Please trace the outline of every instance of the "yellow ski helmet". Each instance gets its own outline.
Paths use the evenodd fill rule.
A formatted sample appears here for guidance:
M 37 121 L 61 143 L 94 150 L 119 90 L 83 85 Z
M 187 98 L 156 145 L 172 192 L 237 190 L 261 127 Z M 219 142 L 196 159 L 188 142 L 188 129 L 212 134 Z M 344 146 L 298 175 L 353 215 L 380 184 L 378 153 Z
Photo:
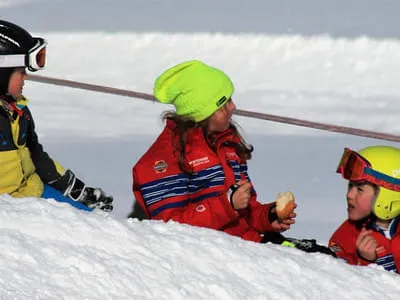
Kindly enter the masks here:
M 391 177 L 393 182 L 398 182 L 400 179 L 400 149 L 395 147 L 387 146 L 370 146 L 357 152 L 370 163 L 373 170 Z M 392 219 L 400 214 L 400 192 L 399 192 L 379 186 L 379 192 L 373 204 L 372 210 L 377 217 L 384 220 L 388 220 Z

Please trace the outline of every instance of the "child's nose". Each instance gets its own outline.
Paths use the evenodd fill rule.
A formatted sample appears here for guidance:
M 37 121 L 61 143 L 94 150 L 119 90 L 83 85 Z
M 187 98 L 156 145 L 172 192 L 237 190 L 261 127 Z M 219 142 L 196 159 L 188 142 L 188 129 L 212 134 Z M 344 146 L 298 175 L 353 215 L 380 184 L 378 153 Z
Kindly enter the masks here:
M 229 107 L 231 111 L 232 111 L 236 110 L 236 106 L 234 102 L 232 101 L 229 102 Z
M 356 197 L 357 188 L 355 187 L 352 187 L 348 188 L 348 189 L 346 197 L 347 195 L 347 199 L 354 199 L 355 195 Z

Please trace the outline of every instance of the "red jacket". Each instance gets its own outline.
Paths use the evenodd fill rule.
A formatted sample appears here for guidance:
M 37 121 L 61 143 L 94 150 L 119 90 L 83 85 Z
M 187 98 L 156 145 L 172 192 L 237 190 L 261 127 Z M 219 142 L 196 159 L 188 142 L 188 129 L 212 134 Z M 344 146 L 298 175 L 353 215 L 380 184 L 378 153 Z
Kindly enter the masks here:
M 329 242 L 329 247 L 336 252 L 337 257 L 342 258 L 352 265 L 367 265 L 373 263 L 383 266 L 387 270 L 399 273 L 400 269 L 400 217 L 396 217 L 390 224 L 388 232 L 390 238 L 385 237 L 384 233 L 370 220 L 359 222 L 353 222 L 346 220 L 335 232 L 332 236 Z M 360 257 L 357 252 L 356 245 L 356 240 L 363 227 L 373 230 L 372 235 L 378 243 L 377 254 L 377 258 L 375 262 L 368 261 Z
M 246 161 L 240 159 L 232 146 L 227 145 L 227 142 L 238 142 L 238 138 L 233 136 L 230 129 L 216 136 L 216 154 L 207 144 L 202 129 L 198 128 L 191 129 L 187 135 L 186 158 L 194 172 L 191 177 L 181 171 L 178 165 L 178 152 L 173 141 L 177 139 L 175 123 L 168 121 L 166 127 L 151 147 L 141 158 L 133 168 L 133 190 L 136 200 L 150 218 L 167 221 L 171 220 L 192 225 L 220 230 L 232 235 L 238 236 L 244 239 L 259 242 L 263 232 L 273 230 L 268 219 L 270 204 L 262 204 L 258 202 L 256 193 L 253 188 L 249 205 L 246 209 L 234 210 L 231 205 L 227 195 L 228 188 L 241 179 L 249 180 Z

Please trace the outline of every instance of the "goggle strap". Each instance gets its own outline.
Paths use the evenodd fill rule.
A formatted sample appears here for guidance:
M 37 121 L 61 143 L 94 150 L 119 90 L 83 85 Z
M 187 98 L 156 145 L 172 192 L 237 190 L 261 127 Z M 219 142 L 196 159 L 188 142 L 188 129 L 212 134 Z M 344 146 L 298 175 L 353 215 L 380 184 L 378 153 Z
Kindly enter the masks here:
M 380 186 L 398 192 L 400 192 L 400 179 L 392 177 L 374 170 L 366 167 L 364 170 L 365 173 L 375 179 L 374 181 L 378 181 Z
M 0 68 L 19 67 L 24 67 L 25 65 L 25 55 L 23 54 L 16 54 L 12 55 L 0 55 Z

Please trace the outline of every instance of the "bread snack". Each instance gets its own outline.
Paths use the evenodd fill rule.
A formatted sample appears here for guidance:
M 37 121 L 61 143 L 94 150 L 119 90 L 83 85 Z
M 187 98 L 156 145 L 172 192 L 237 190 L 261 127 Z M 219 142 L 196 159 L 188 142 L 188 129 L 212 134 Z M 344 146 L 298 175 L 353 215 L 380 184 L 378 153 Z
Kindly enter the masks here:
M 279 193 L 276 199 L 276 213 L 278 217 L 278 219 L 282 220 L 288 218 L 293 211 L 295 207 L 295 199 L 293 193 L 289 191 L 285 191 L 287 192 L 283 192 Z

